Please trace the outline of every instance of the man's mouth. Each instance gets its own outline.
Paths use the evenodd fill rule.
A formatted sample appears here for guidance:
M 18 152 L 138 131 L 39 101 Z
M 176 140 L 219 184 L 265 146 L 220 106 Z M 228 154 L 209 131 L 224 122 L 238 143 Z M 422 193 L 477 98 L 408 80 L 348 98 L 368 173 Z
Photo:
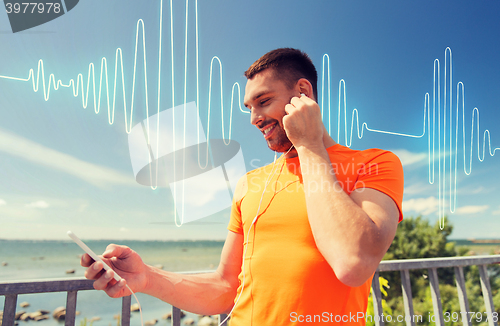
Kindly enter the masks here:
M 267 139 L 272 135 L 274 130 L 276 126 L 276 124 L 269 126 L 262 130 L 263 134 L 264 134 L 264 138 Z

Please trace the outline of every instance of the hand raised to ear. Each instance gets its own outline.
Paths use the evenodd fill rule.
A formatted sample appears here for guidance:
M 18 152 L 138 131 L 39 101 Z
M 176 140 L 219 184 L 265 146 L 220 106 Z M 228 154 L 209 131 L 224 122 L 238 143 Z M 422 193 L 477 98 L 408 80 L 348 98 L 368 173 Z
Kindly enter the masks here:
M 296 148 L 300 146 L 306 146 L 316 145 L 322 143 L 324 128 L 321 117 L 321 111 L 318 104 L 313 100 L 304 95 L 300 97 L 293 97 L 290 102 L 285 107 L 286 114 L 283 118 L 283 125 L 288 138 Z

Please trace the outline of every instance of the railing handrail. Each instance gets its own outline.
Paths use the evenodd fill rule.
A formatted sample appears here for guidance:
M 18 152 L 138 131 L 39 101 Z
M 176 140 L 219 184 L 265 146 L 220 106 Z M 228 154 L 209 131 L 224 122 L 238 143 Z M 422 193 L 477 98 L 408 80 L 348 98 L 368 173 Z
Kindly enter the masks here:
M 15 280 L 0 282 L 0 295 L 15 294 L 31 294 L 35 293 L 58 292 L 89 290 L 94 290 L 93 285 L 93 280 L 82 278 L 72 277 L 74 278 L 60 279 L 62 278 L 52 279 Z M 202 274 L 214 272 L 216 270 L 201 270 L 199 271 L 186 271 L 178 272 L 176 273 L 189 275 L 192 274 Z
M 93 285 L 93 280 L 89 280 L 84 278 L 73 278 L 69 279 L 47 280 L 25 281 L 13 281 L 0 283 L 0 295 L 17 294 L 17 295 L 24 294 L 59 292 L 90 290 L 94 290 Z
M 462 267 L 474 265 L 480 265 L 500 263 L 500 255 L 484 255 L 482 256 L 461 256 L 445 257 L 429 258 L 411 259 L 389 260 L 385 260 L 380 263 L 377 271 L 393 271 L 413 269 L 457 267 Z

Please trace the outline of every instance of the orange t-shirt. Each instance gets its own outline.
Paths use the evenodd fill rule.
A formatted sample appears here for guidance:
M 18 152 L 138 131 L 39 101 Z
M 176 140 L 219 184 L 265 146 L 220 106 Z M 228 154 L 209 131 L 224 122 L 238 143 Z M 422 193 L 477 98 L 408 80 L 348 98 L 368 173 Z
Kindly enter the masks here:
M 359 287 L 349 287 L 338 280 L 332 269 L 318 250 L 309 224 L 303 187 L 299 166 L 299 158 L 277 160 L 278 162 L 247 173 L 247 191 L 241 198 L 233 203 L 228 230 L 244 235 L 244 256 L 242 267 L 246 271 L 239 274 L 240 285 L 235 299 L 236 305 L 231 317 L 231 326 L 261 325 L 286 325 L 336 323 L 356 325 L 364 325 L 367 303 L 372 277 Z M 373 188 L 390 196 L 396 203 L 400 213 L 399 220 L 402 220 L 403 172 L 401 164 L 397 156 L 390 152 L 377 149 L 358 151 L 337 144 L 327 149 L 338 180 L 348 194 L 359 188 Z M 257 213 L 260 202 L 259 216 L 247 237 L 249 228 Z

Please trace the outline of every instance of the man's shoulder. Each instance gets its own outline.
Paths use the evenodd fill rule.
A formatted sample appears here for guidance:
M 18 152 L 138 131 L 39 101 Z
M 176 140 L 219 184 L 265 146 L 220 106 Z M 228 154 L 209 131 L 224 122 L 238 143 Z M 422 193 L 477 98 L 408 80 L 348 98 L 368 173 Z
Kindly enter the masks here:
M 252 176 L 254 176 L 269 173 L 272 171 L 276 164 L 276 162 L 272 163 L 270 163 L 265 165 L 261 167 L 257 167 L 252 170 L 248 171 L 246 174 L 247 177 Z
M 238 182 L 235 190 L 234 197 L 235 201 L 237 202 L 243 199 L 246 194 L 248 190 L 249 184 L 255 185 L 255 184 L 263 181 L 262 177 L 267 176 L 274 167 L 275 163 L 270 163 L 270 164 L 260 167 L 254 169 L 250 171 L 246 172 L 246 174 L 241 177 Z
M 330 155 L 343 157 L 344 159 L 357 160 L 367 161 L 382 157 L 389 160 L 399 160 L 395 154 L 391 151 L 377 148 L 372 148 L 361 150 L 355 149 L 345 146 L 337 144 L 327 149 Z

